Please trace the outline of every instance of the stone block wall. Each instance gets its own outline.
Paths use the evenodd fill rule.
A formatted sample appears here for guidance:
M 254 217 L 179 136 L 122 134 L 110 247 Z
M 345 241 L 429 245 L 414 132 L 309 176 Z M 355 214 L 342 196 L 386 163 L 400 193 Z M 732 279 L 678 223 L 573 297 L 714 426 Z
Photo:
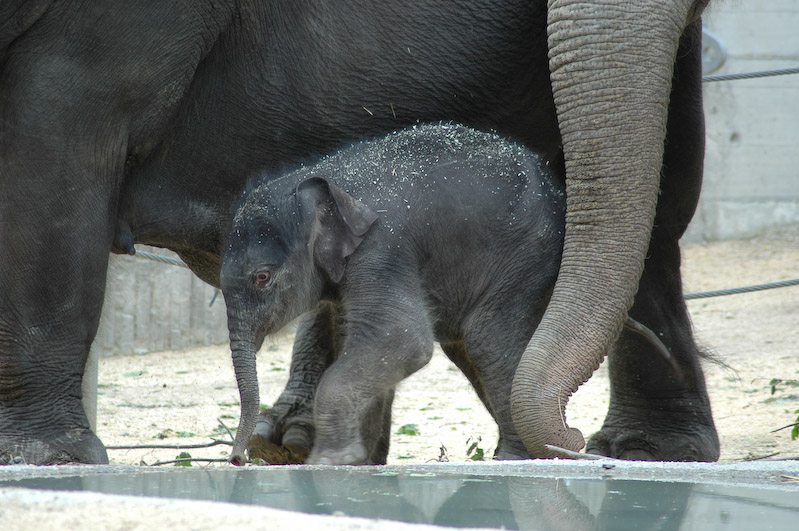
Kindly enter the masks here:
M 228 339 L 224 301 L 220 292 L 215 301 L 211 304 L 216 289 L 202 281 L 186 268 L 152 261 L 138 257 L 111 255 L 105 301 L 99 332 L 93 346 L 99 356 L 138 354 L 155 351 L 178 350 L 194 346 L 226 343 Z M 175 254 L 167 250 L 138 246 L 139 250 L 177 258 Z

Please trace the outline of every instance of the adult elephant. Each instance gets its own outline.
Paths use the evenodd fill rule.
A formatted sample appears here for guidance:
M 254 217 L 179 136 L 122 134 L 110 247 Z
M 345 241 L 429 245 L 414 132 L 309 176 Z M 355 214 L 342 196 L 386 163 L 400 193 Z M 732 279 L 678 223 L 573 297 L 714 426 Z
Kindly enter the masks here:
M 232 208 L 248 174 L 259 168 L 273 169 L 329 151 L 340 144 L 417 122 L 445 119 L 496 130 L 520 140 L 554 162 L 565 161 L 568 200 L 565 245 L 561 273 L 549 308 L 517 371 L 513 399 L 514 421 L 532 456 L 548 456 L 545 442 L 578 450 L 583 436 L 567 428 L 562 415 L 568 396 L 591 374 L 617 338 L 634 297 L 631 315 L 659 334 L 681 367 L 681 375 L 669 375 L 651 346 L 622 334 L 611 357 L 612 398 L 603 430 L 589 442 L 588 450 L 626 458 L 717 459 L 718 445 L 696 347 L 681 294 L 678 241 L 695 208 L 701 182 L 703 143 L 699 55 L 702 0 L 638 0 L 619 7 L 615 1 L 505 0 L 489 5 L 474 1 L 358 2 L 272 2 L 265 0 L 142 2 L 123 7 L 112 1 L 5 0 L 0 7 L 0 248 L 0 460 L 39 463 L 107 461 L 106 450 L 90 429 L 80 401 L 83 367 L 100 318 L 109 250 L 130 253 L 133 241 L 171 248 L 205 281 L 218 286 L 219 256 Z

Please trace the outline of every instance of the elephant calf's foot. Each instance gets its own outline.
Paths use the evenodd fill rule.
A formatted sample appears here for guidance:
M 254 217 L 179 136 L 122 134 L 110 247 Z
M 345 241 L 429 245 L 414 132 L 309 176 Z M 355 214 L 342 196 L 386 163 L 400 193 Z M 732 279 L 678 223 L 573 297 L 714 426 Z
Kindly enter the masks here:
M 359 441 L 350 444 L 341 449 L 335 450 L 320 450 L 314 449 L 307 461 L 309 464 L 332 465 L 348 465 L 367 464 L 367 452 L 365 446 Z
M 721 452 L 717 433 L 713 424 L 690 424 L 684 417 L 681 422 L 670 424 L 661 416 L 654 414 L 652 420 L 645 423 L 637 422 L 626 426 L 617 421 L 606 421 L 602 429 L 590 438 L 586 447 L 586 453 L 631 460 L 690 461 L 717 461 Z
M 259 417 L 254 430 L 248 442 L 248 453 L 251 460 L 260 459 L 270 464 L 298 464 L 306 462 L 313 445 L 314 431 L 310 412 L 299 413 L 289 416 L 288 413 L 281 415 L 277 407 L 262 413 Z

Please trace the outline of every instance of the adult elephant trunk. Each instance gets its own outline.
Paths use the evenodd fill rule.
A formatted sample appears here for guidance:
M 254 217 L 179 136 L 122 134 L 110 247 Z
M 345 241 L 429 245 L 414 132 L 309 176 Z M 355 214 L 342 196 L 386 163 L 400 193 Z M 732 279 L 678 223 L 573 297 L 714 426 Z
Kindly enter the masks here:
M 619 334 L 642 273 L 656 208 L 673 67 L 679 39 L 686 25 L 698 16 L 702 2 L 647 0 L 620 3 L 615 0 L 592 1 L 550 0 L 548 6 L 548 27 L 551 80 L 565 155 L 567 202 L 566 226 L 562 264 L 553 295 L 544 317 L 521 359 L 513 384 L 511 406 L 514 423 L 530 454 L 541 458 L 555 455 L 544 446 L 550 444 L 578 452 L 585 444 L 581 432 L 566 425 L 564 413 L 569 396 L 594 373 Z
M 255 426 L 260 406 L 259 390 L 257 377 L 256 356 L 261 341 L 256 340 L 252 324 L 245 323 L 228 304 L 228 324 L 233 364 L 240 396 L 240 419 L 229 461 L 233 464 L 240 465 L 247 461 L 244 451 Z

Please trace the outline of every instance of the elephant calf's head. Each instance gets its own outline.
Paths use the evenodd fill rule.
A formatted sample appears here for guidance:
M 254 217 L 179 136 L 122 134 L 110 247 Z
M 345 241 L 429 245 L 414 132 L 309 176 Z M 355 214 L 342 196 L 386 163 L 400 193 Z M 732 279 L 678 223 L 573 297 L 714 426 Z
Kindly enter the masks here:
M 297 172 L 276 181 L 263 180 L 259 186 L 246 194 L 236 213 L 223 258 L 221 281 L 227 306 L 231 333 L 248 329 L 255 344 L 259 346 L 266 335 L 276 332 L 297 316 L 313 308 L 321 297 L 325 283 L 339 283 L 344 274 L 347 257 L 353 253 L 377 218 L 376 214 L 368 207 L 325 179 L 318 177 L 291 179 Z

